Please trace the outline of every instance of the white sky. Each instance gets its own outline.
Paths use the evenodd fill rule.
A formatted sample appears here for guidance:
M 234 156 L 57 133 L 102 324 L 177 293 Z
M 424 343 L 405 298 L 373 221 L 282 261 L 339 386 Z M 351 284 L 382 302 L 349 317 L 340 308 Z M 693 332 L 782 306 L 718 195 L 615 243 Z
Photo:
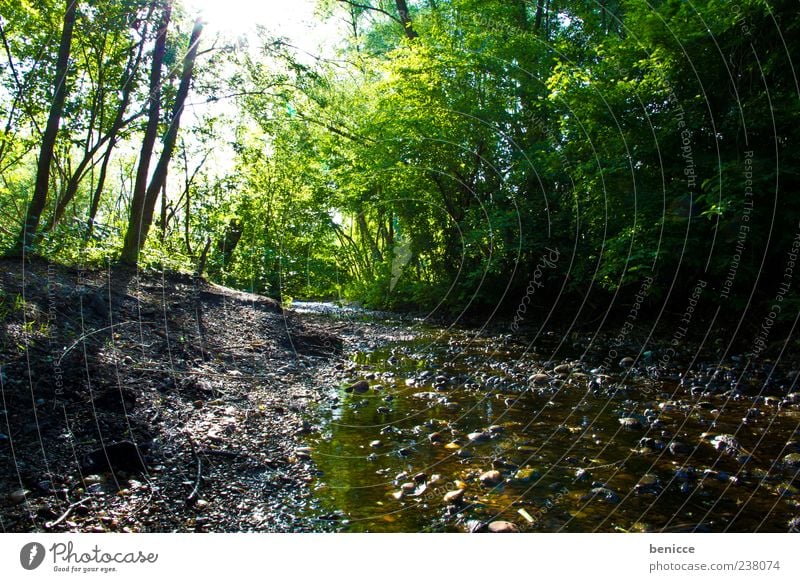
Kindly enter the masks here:
M 232 37 L 246 36 L 255 30 L 256 25 L 263 25 L 273 34 L 289 38 L 292 44 L 311 53 L 318 53 L 320 45 L 330 44 L 336 37 L 336 26 L 335 19 L 326 23 L 315 15 L 317 0 L 183 0 L 184 5 L 192 16 L 200 12 L 207 22 L 207 32 L 212 33 L 219 32 Z

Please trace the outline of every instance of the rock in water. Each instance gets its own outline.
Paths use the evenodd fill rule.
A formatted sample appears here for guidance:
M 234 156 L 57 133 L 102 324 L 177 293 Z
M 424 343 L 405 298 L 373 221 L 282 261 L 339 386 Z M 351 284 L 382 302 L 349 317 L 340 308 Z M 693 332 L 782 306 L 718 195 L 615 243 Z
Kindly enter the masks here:
M 529 377 L 529 381 L 531 384 L 540 386 L 546 384 L 550 381 L 550 377 L 546 374 L 541 373 L 539 374 L 535 374 Z
M 602 501 L 611 504 L 618 504 L 621 498 L 613 491 L 604 487 L 596 487 L 587 494 L 582 497 L 580 501 Z
M 490 434 L 486 432 L 475 432 L 468 434 L 468 440 L 474 443 L 479 443 L 484 442 L 490 439 Z
M 499 520 L 489 523 L 488 528 L 489 533 L 518 533 L 519 529 L 513 522 Z
M 783 463 L 787 468 L 795 470 L 800 469 L 800 453 L 791 453 L 783 457 Z
M 692 447 L 684 443 L 677 441 L 672 441 L 669 446 L 669 450 L 672 455 L 677 456 L 686 456 L 692 453 Z
M 364 380 L 361 380 L 354 383 L 345 389 L 346 392 L 351 393 L 349 392 L 360 394 L 366 393 L 369 389 L 369 385 L 368 382 Z
M 623 428 L 634 430 L 641 429 L 642 425 L 640 420 L 634 417 L 626 417 L 624 418 L 620 418 L 619 421 Z
M 482 485 L 492 487 L 500 484 L 503 480 L 502 474 L 496 470 L 487 471 L 480 475 L 479 479 Z
M 536 469 L 529 467 L 522 467 L 515 473 L 514 478 L 519 481 L 524 482 L 529 482 L 535 479 L 539 479 L 540 473 Z
M 464 493 L 464 489 L 455 489 L 457 490 L 450 491 L 444 495 L 444 502 L 450 504 L 458 504 L 463 501 Z
M 740 452 L 740 445 L 737 439 L 733 435 L 727 434 L 719 435 L 711 439 L 711 443 L 717 451 L 728 455 L 735 456 Z

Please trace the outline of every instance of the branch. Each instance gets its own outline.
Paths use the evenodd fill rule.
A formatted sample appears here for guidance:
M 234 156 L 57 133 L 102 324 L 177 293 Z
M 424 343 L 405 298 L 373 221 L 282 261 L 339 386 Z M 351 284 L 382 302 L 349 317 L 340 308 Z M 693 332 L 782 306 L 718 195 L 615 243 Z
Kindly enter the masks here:
M 399 24 L 404 25 L 403 21 L 389 12 L 384 10 L 380 8 L 369 5 L 360 4 L 349 0 L 337 0 L 338 2 L 347 4 L 354 7 L 378 12 L 383 14 L 389 17 L 393 20 Z

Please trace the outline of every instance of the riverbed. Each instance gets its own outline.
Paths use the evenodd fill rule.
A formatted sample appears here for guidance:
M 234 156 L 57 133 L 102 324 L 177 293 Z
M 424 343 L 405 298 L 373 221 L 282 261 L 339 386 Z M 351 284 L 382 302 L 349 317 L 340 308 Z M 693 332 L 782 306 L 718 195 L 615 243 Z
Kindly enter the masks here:
M 658 343 L 617 346 L 592 334 L 537 333 L 528 335 L 434 325 L 423 320 L 320 303 L 297 303 L 292 308 L 311 316 L 327 318 L 356 330 L 334 376 L 327 381 L 319 406 L 308 414 L 317 427 L 306 441 L 318 471 L 312 490 L 337 530 L 355 532 L 463 532 L 468 531 L 585 532 L 788 531 L 799 524 L 800 398 L 796 388 L 797 373 L 735 354 L 721 359 L 690 344 L 668 353 Z

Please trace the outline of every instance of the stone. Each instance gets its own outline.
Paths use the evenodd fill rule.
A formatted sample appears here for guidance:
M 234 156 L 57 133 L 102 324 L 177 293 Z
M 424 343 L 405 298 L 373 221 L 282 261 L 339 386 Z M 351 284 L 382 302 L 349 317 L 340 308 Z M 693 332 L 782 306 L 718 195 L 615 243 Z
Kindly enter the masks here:
M 480 431 L 481 432 L 477 432 L 469 433 L 468 436 L 469 441 L 475 443 L 479 443 L 487 441 L 491 438 L 489 433 Z
M 31 491 L 24 489 L 19 489 L 10 493 L 8 496 L 9 501 L 13 504 L 19 504 L 25 501 L 27 496 Z
M 741 447 L 737 439 L 733 435 L 727 434 L 721 434 L 723 435 L 718 435 L 711 439 L 711 443 L 717 451 L 728 455 L 735 456 L 739 453 Z
M 369 389 L 369 385 L 367 381 L 361 380 L 354 383 L 344 390 L 347 392 L 350 392 L 360 394 L 366 393 Z
M 465 493 L 464 489 L 456 489 L 445 494 L 443 499 L 445 503 L 452 504 L 458 504 L 462 502 Z
M 529 377 L 529 382 L 534 385 L 538 385 L 540 386 L 549 383 L 550 378 L 547 374 L 539 373 L 540 374 L 535 374 Z
M 503 482 L 502 474 L 496 470 L 490 470 L 485 472 L 480 475 L 479 480 L 483 486 L 488 486 L 493 487 Z
M 783 462 L 785 467 L 796 470 L 800 468 L 800 453 L 790 453 L 783 457 Z
M 616 504 L 620 502 L 620 496 L 612 490 L 605 487 L 595 487 L 587 494 L 582 497 L 580 501 L 601 501 L 610 504 Z
M 370 447 L 375 448 L 379 448 L 382 446 L 382 442 L 379 440 L 374 440 L 370 442 Z
M 523 482 L 529 482 L 538 478 L 539 478 L 540 474 L 535 468 L 529 467 L 522 467 L 515 473 L 514 478 L 515 480 Z
M 500 520 L 489 523 L 487 528 L 489 533 L 518 533 L 519 529 L 515 523 L 507 521 Z
M 626 429 L 635 430 L 642 428 L 642 424 L 640 420 L 634 417 L 626 417 L 618 419 L 621 426 Z
M 692 453 L 692 447 L 684 443 L 677 441 L 672 441 L 669 446 L 669 451 L 672 455 L 677 456 L 686 456 Z

